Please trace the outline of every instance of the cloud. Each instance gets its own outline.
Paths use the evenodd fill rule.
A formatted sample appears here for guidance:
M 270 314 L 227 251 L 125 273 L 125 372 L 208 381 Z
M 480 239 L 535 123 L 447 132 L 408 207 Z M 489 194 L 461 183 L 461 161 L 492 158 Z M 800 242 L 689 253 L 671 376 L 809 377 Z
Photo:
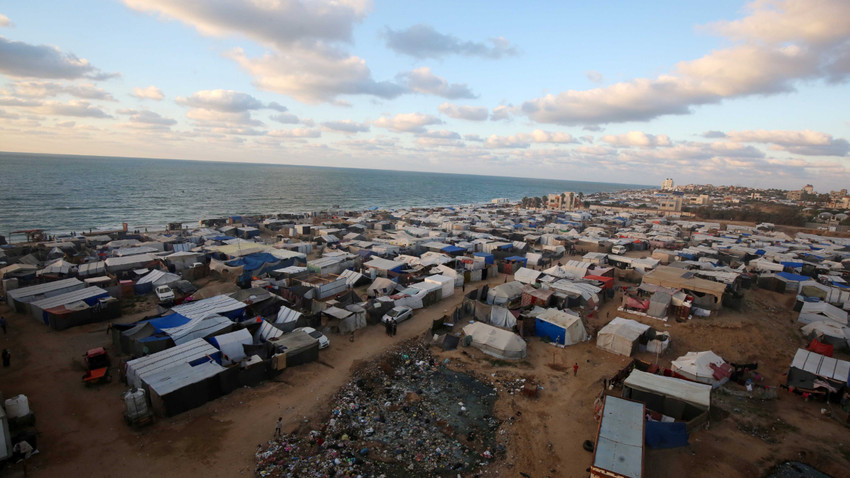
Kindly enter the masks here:
M 450 147 L 461 148 L 465 147 L 460 135 L 456 132 L 445 130 L 441 130 L 437 131 L 427 131 L 417 135 L 416 143 L 421 146 L 426 147 Z
M 726 138 L 726 134 L 722 131 L 710 130 L 702 134 L 702 137 L 710 139 L 721 138 Z
M 287 113 L 280 113 L 282 114 L 272 115 L 270 118 L 275 121 L 286 124 L 296 124 L 300 122 L 299 118 L 295 114 Z
M 43 105 L 41 101 L 29 99 L 25 99 L 18 97 L 9 96 L 0 97 L 0 106 L 28 107 L 38 106 Z
M 600 140 L 615 146 L 636 147 L 644 147 L 648 148 L 670 146 L 671 144 L 669 137 L 666 135 L 654 135 L 648 134 L 638 131 L 632 131 L 625 134 L 615 135 L 603 135 Z
M 11 21 L 6 15 L 0 14 L 0 27 L 7 27 L 12 26 L 12 22 Z
M 731 141 L 749 143 L 759 143 L 770 144 L 772 150 L 786 151 L 794 154 L 816 156 L 847 156 L 850 151 L 850 144 L 847 140 L 834 138 L 828 134 L 810 130 L 794 131 L 772 130 L 750 130 L 748 131 L 734 131 L 726 133 L 725 137 Z
M 195 108 L 200 108 L 228 113 L 233 113 L 242 112 L 264 108 L 264 104 L 249 94 L 228 90 L 217 89 L 219 90 L 204 90 L 198 91 L 189 97 L 178 97 L 176 100 L 177 103 Z
M 513 118 L 511 112 L 514 108 L 509 105 L 500 105 L 495 107 L 494 106 L 491 116 L 491 120 L 495 121 L 504 120 L 509 120 Z
M 423 133 L 425 130 L 425 126 L 439 124 L 443 123 L 440 119 L 433 116 L 420 113 L 404 113 L 395 115 L 393 118 L 382 117 L 372 123 L 376 126 L 398 132 Z
M 104 74 L 90 64 L 87 60 L 79 58 L 72 54 L 63 52 L 56 47 L 45 45 L 33 45 L 0 37 L 0 73 L 14 77 L 27 77 L 57 79 L 68 79 L 87 78 L 99 80 L 107 78 L 114 75 Z
M 43 111 L 47 114 L 51 114 L 65 116 L 101 118 L 113 118 L 98 107 L 96 107 L 85 101 L 74 100 L 68 103 L 52 102 L 45 102 Z
M 241 48 L 231 51 L 227 55 L 253 76 L 255 85 L 264 90 L 286 95 L 305 103 L 333 102 L 338 95 L 372 95 L 380 98 L 391 99 L 409 91 L 406 87 L 390 82 L 378 82 L 372 79 L 370 70 L 363 59 L 330 49 L 311 49 L 294 47 L 284 51 L 267 53 L 259 57 L 249 58 Z
M 603 83 L 604 81 L 604 77 L 600 72 L 593 70 L 589 70 L 585 72 L 585 76 L 589 79 L 588 80 L 594 83 Z
M 149 86 L 145 88 L 135 87 L 131 95 L 137 98 L 144 99 L 149 99 L 158 101 L 163 99 L 164 95 L 162 91 L 154 85 Z
M 756 95 L 767 95 L 793 91 L 796 83 L 804 80 L 825 79 L 829 81 L 844 81 L 850 71 L 850 44 L 845 40 L 850 34 L 850 23 L 842 20 L 850 17 L 850 3 L 842 0 L 821 0 L 813 7 L 810 0 L 787 0 L 783 1 L 759 1 L 751 4 L 747 18 L 733 22 L 720 22 L 710 25 L 709 29 L 739 43 L 727 48 L 716 50 L 696 60 L 679 62 L 670 72 L 651 79 L 641 78 L 591 90 L 570 90 L 525 101 L 518 110 L 534 121 L 566 125 L 595 124 L 648 120 L 664 115 L 690 113 L 695 106 L 718 103 L 726 99 Z M 782 25 L 794 25 L 786 30 Z
M 164 117 L 159 114 L 152 111 L 146 110 L 123 109 L 118 111 L 119 114 L 130 115 L 130 122 L 164 126 L 169 126 L 177 124 L 177 121 L 173 119 Z
M 317 138 L 321 137 L 321 130 L 313 128 L 296 128 L 289 130 L 277 130 L 269 131 L 267 135 L 278 138 Z
M 259 126 L 264 124 L 260 121 L 253 119 L 249 111 L 233 112 L 221 111 L 213 109 L 197 108 L 192 108 L 186 114 L 187 118 L 191 119 L 201 124 L 218 125 L 230 125 Z
M 464 106 L 456 105 L 449 103 L 443 103 L 438 108 L 439 112 L 452 118 L 470 121 L 486 121 L 489 113 L 486 107 Z
M 492 135 L 488 137 L 485 143 L 486 147 L 499 148 L 528 148 L 533 143 L 550 143 L 563 144 L 576 142 L 574 138 L 568 133 L 558 132 L 553 133 L 537 129 L 529 133 L 521 133 L 509 136 L 502 136 Z
M 273 101 L 268 104 L 267 107 L 268 108 L 282 113 L 288 111 L 288 108 L 278 103 Z
M 322 126 L 328 130 L 346 133 L 370 132 L 370 128 L 368 122 L 359 123 L 349 120 L 342 120 L 340 121 L 331 121 L 322 123 Z
M 12 84 L 12 91 L 3 93 L 13 94 L 20 97 L 37 98 L 44 98 L 53 97 L 64 94 L 83 99 L 115 101 L 114 97 L 103 89 L 89 83 L 77 84 L 63 84 L 54 82 L 40 81 L 19 81 Z
M 400 82 L 407 85 L 411 90 L 419 93 L 428 94 L 439 96 L 449 99 L 472 98 L 476 97 L 466 84 L 450 84 L 444 79 L 438 76 L 434 75 L 428 67 L 422 67 L 407 73 L 398 75 Z
M 489 39 L 489 44 L 482 42 L 463 41 L 453 36 L 440 33 L 429 25 L 420 24 L 409 27 L 405 30 L 394 30 L 387 27 L 384 32 L 387 47 L 398 53 L 421 59 L 426 58 L 439 58 L 452 55 L 470 56 L 491 59 L 496 59 L 517 54 L 515 48 L 511 46 L 509 41 L 501 37 Z
M 192 26 L 205 35 L 223 37 L 237 34 L 281 48 L 297 44 L 309 44 L 321 42 L 347 42 L 351 40 L 354 25 L 362 20 L 372 10 L 371 0 L 312 0 L 308 1 L 288 0 L 259 0 L 244 2 L 235 2 L 231 0 L 182 0 L 178 2 L 167 0 L 123 0 L 130 8 L 140 11 L 157 13 L 166 18 L 173 18 Z

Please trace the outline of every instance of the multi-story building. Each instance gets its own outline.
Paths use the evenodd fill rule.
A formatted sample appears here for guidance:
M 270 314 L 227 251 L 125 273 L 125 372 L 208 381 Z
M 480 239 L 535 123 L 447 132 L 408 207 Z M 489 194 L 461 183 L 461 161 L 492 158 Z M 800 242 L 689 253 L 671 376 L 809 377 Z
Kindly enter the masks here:
M 674 182 L 672 178 L 667 178 L 662 182 L 661 189 L 665 191 L 669 191 L 674 189 Z
M 565 192 L 560 194 L 555 193 L 548 196 L 548 209 L 569 210 L 573 210 L 577 204 L 577 197 L 575 192 Z

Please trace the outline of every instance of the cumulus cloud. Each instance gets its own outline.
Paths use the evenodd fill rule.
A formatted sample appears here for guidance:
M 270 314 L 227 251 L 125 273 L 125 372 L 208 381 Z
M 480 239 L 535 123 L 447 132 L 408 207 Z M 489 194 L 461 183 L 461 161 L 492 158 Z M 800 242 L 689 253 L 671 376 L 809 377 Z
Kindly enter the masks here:
M 420 113 L 404 113 L 398 114 L 391 118 L 382 117 L 372 123 L 376 126 L 398 132 L 421 133 L 425 132 L 425 126 L 439 124 L 443 123 L 440 119 L 433 116 Z
M 512 117 L 511 111 L 513 110 L 513 107 L 509 105 L 500 105 L 493 108 L 491 116 L 491 120 L 495 121 L 506 120 L 510 120 Z
M 489 113 L 487 107 L 464 106 L 448 103 L 444 103 L 438 106 L 438 111 L 443 114 L 452 118 L 470 121 L 483 121 L 487 120 Z
M 321 137 L 321 130 L 314 128 L 294 128 L 296 129 L 284 130 L 277 130 L 269 131 L 267 135 L 278 138 L 317 138 Z
M 235 2 L 231 0 L 182 0 L 178 2 L 167 0 L 123 0 L 126 5 L 138 11 L 157 13 L 166 18 L 173 18 L 192 26 L 205 35 L 223 37 L 238 34 L 268 44 L 284 47 L 298 43 L 313 43 L 325 41 L 350 41 L 354 25 L 363 19 L 371 10 L 372 4 L 371 0 L 318 0 L 302 1 L 296 0 Z
M 138 87 L 134 88 L 131 95 L 137 98 L 144 99 L 149 99 L 158 101 L 163 99 L 164 95 L 162 91 L 154 85 L 151 85 L 145 88 Z
M 494 148 L 528 148 L 533 143 L 549 143 L 564 144 L 577 142 L 570 134 L 561 132 L 549 132 L 537 129 L 529 133 L 521 133 L 509 136 L 490 135 L 485 142 L 486 146 Z
M 65 94 L 82 99 L 115 101 L 111 94 L 101 88 L 89 83 L 78 84 L 72 83 L 62 83 L 43 81 L 18 81 L 11 85 L 11 91 L 3 91 L 3 93 L 12 94 L 19 97 L 38 98 L 44 98 L 53 97 Z
M 751 130 L 747 131 L 734 131 L 726 133 L 725 137 L 732 141 L 738 142 L 770 144 L 772 150 L 786 151 L 794 154 L 816 156 L 847 156 L 850 151 L 850 143 L 844 139 L 837 139 L 828 134 L 810 130 L 794 131 L 772 130 Z
M 162 126 L 169 126 L 174 125 L 178 122 L 173 119 L 164 117 L 155 112 L 147 110 L 123 109 L 118 111 L 118 113 L 130 116 L 130 122 Z
M 850 71 L 850 44 L 846 40 L 850 32 L 850 3 L 842 0 L 820 0 L 814 5 L 810 0 L 756 1 L 749 6 L 749 16 L 737 21 L 713 23 L 706 28 L 739 43 L 717 50 L 696 60 L 679 62 L 670 72 L 651 79 L 641 78 L 619 83 L 606 87 L 587 90 L 569 90 L 523 102 L 520 111 L 534 121 L 564 125 L 595 124 L 646 120 L 669 114 L 689 114 L 694 106 L 721 102 L 725 99 L 755 95 L 765 95 L 791 91 L 799 81 L 823 78 L 832 81 L 844 81 Z
M 0 73 L 14 77 L 24 77 L 58 79 L 70 79 L 87 78 L 99 80 L 107 78 L 114 75 L 104 74 L 94 67 L 86 59 L 81 59 L 70 53 L 63 52 L 56 47 L 45 45 L 33 45 L 0 37 Z
M 231 112 L 212 109 L 198 108 L 192 108 L 186 114 L 187 118 L 191 119 L 200 124 L 217 125 L 230 125 L 259 126 L 263 124 L 261 121 L 254 119 L 248 111 L 239 111 Z
M 338 95 L 371 95 L 387 99 L 394 98 L 409 91 L 404 87 L 392 82 L 378 82 L 372 79 L 370 70 L 363 59 L 330 49 L 311 49 L 294 47 L 284 51 L 267 53 L 259 57 L 248 57 L 242 49 L 236 49 L 228 53 L 228 57 L 234 60 L 244 69 L 255 78 L 255 85 L 262 89 L 290 96 L 299 101 L 306 103 L 333 102 Z
M 0 27 L 7 27 L 12 25 L 11 21 L 6 15 L 0 14 Z
M 300 122 L 300 119 L 295 114 L 289 113 L 280 113 L 282 114 L 272 115 L 270 118 L 275 121 L 286 124 L 296 124 Z
M 401 74 L 398 77 L 400 81 L 408 86 L 410 90 L 420 93 L 444 97 L 448 99 L 471 98 L 475 98 L 475 96 L 466 84 L 449 84 L 445 79 L 433 74 L 429 67 L 422 67 L 407 73 Z
M 322 123 L 323 127 L 329 130 L 334 131 L 352 134 L 362 132 L 370 132 L 370 125 L 366 122 L 360 123 L 349 120 L 342 120 L 340 121 L 331 121 Z
M 437 131 L 428 131 L 418 134 L 416 141 L 418 145 L 425 147 L 449 147 L 462 148 L 465 146 L 459 134 L 455 132 L 446 130 L 441 130 Z
M 111 118 L 111 116 L 99 108 L 92 105 L 86 101 L 81 101 L 75 100 L 67 103 L 55 102 L 47 102 L 43 104 L 43 112 L 47 114 L 66 116 L 101 118 Z
M 656 147 L 671 146 L 670 138 L 666 135 L 653 135 L 638 131 L 632 131 L 625 134 L 615 135 L 603 135 L 600 140 L 615 146 L 636 147 L 644 147 L 649 148 Z
M 437 32 L 434 28 L 428 25 L 418 24 L 403 30 L 395 30 L 388 28 L 384 31 L 387 47 L 398 53 L 421 59 L 426 58 L 439 58 L 451 55 L 456 55 L 495 59 L 516 54 L 516 50 L 509 41 L 501 37 L 493 38 L 486 42 L 463 41 L 453 36 Z
M 710 139 L 721 138 L 725 138 L 726 134 L 722 131 L 710 130 L 702 134 L 702 137 Z
M 206 90 L 198 91 L 189 97 L 179 97 L 176 99 L 177 103 L 196 108 L 200 108 L 228 113 L 233 113 L 259 109 L 264 107 L 263 103 L 252 96 L 248 94 L 235 91 L 218 89 L 219 90 Z

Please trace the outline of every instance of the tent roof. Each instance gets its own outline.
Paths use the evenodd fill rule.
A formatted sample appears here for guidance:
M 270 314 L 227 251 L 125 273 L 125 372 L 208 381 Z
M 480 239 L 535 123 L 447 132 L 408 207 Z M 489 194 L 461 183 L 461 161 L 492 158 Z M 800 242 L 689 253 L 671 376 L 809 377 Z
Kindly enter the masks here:
M 621 336 L 631 341 L 635 340 L 642 334 L 648 330 L 650 326 L 641 323 L 633 320 L 620 317 L 616 317 L 600 330 L 597 335 L 611 334 Z
M 84 286 L 84 283 L 75 278 L 61 280 L 10 290 L 6 294 L 16 301 L 20 298 L 40 295 L 65 288 L 80 287 Z
M 839 360 L 821 355 L 804 349 L 798 349 L 792 362 L 791 367 L 806 371 L 813 374 L 847 383 L 850 378 L 850 362 Z
M 490 325 L 479 322 L 475 322 L 464 327 L 463 330 L 466 335 L 472 336 L 474 345 L 486 353 L 504 358 L 514 359 L 525 358 L 527 345 L 523 339 L 516 334 Z
M 709 385 L 692 382 L 672 377 L 668 377 L 646 373 L 634 369 L 625 381 L 624 385 L 636 390 L 659 394 L 668 397 L 672 397 L 701 408 L 708 409 L 710 406 L 710 394 L 712 387 Z
M 644 420 L 644 404 L 610 395 L 606 395 L 605 399 L 601 422 L 600 423 L 593 465 L 625 477 L 636 478 L 641 478 L 643 470 Z
M 658 266 L 656 269 L 648 273 L 643 277 L 643 281 L 653 284 L 659 285 L 670 288 L 682 289 L 682 288 L 713 295 L 719 297 L 723 294 L 726 289 L 726 285 L 724 284 L 696 277 L 693 272 L 674 267 L 664 266 Z

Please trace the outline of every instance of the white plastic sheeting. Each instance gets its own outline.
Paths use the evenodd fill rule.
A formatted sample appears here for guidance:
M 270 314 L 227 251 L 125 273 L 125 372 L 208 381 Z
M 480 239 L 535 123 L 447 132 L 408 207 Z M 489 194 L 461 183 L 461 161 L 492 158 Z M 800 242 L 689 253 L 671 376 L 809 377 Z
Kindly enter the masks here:
M 633 350 L 634 344 L 637 339 L 651 327 L 643 324 L 636 321 L 619 317 L 616 317 L 599 331 L 597 337 L 597 347 L 615 354 L 630 356 Z
M 514 333 L 479 322 L 475 322 L 468 325 L 463 328 L 464 334 L 472 337 L 472 345 L 486 354 L 504 359 L 521 359 L 526 357 L 527 344 L 521 337 Z
M 509 329 L 513 329 L 516 325 L 516 319 L 510 311 L 509 309 L 503 307 L 495 306 L 491 308 L 490 319 L 490 324 L 497 327 Z
M 702 352 L 689 352 L 673 361 L 671 365 L 672 370 L 689 379 L 694 381 L 711 385 L 715 388 L 729 380 L 726 376 L 722 380 L 717 380 L 713 377 L 714 371 L 710 364 L 720 366 L 726 362 L 719 356 L 710 351 L 704 351 Z
M 236 331 L 214 337 L 209 341 L 214 345 L 222 352 L 222 364 L 227 365 L 233 363 L 237 363 L 247 356 L 244 353 L 243 345 L 249 345 L 253 344 L 253 338 L 247 329 L 241 329 Z

